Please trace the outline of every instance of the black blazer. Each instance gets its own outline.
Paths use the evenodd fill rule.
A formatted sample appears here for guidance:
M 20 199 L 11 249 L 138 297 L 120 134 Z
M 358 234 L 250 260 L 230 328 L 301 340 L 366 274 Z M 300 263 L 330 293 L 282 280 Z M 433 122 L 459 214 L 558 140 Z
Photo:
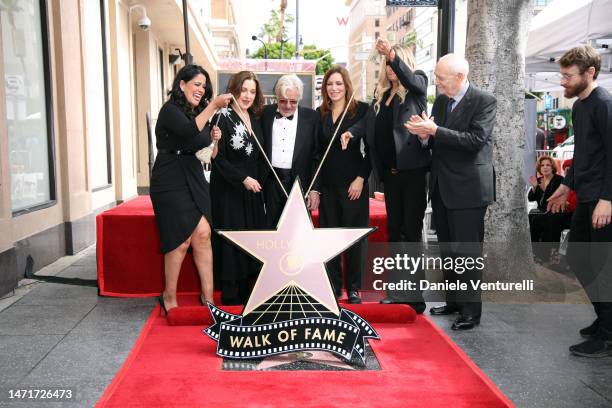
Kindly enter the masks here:
M 428 167 L 432 157 L 428 150 L 423 149 L 417 136 L 410 134 L 404 125 L 414 113 L 418 115 L 427 110 L 427 104 L 426 100 L 428 80 L 426 74 L 420 70 L 413 71 L 396 55 L 395 59 L 390 62 L 391 67 L 397 76 L 402 86 L 408 90 L 403 103 L 399 103 L 398 96 L 394 97 L 392 104 L 393 112 L 393 134 L 395 145 L 397 170 L 405 170 Z M 365 126 L 357 127 L 353 133 L 354 140 L 366 135 L 366 139 L 370 148 L 369 155 L 374 176 L 381 181 L 384 170 L 375 148 L 375 139 L 376 113 L 374 109 L 375 100 L 371 105 L 366 117 L 366 121 L 362 122 Z M 381 103 L 386 103 L 385 99 Z
M 352 117 L 347 113 L 338 131 L 336 131 L 340 118 L 333 122 L 331 113 L 321 116 L 319 123 L 317 153 L 315 160 L 317 167 L 320 162 L 334 134 L 336 135 L 316 181 L 314 188 L 318 190 L 321 186 L 336 187 L 347 187 L 357 176 L 361 176 L 367 182 L 371 169 L 371 165 L 368 157 L 369 149 L 366 139 L 351 140 L 346 150 L 342 150 L 341 146 L 340 137 L 344 132 L 349 131 L 355 135 L 356 128 L 364 126 L 368 105 L 358 100 L 356 111 Z M 316 114 L 321 115 L 319 107 Z
M 298 106 L 297 130 L 293 154 L 291 172 L 291 185 L 299 177 L 302 189 L 308 188 L 315 170 L 314 165 L 314 158 L 316 151 L 316 146 L 317 138 L 316 133 L 318 128 L 319 116 L 314 110 L 302 106 Z M 277 104 L 271 104 L 264 107 L 262 118 L 262 122 L 264 142 L 264 148 L 267 156 L 272 162 L 272 135 L 273 125 L 277 108 Z M 264 162 L 262 172 L 262 181 L 266 182 L 266 177 L 271 176 L 269 166 Z
M 495 174 L 492 159 L 492 131 L 495 123 L 496 109 L 496 97 L 470 84 L 466 93 L 446 119 L 446 111 L 449 97 L 442 94 L 436 98 L 432 110 L 438 129 L 435 136 L 429 139 L 429 145 L 432 149 L 432 160 L 430 178 L 430 197 L 433 196 L 434 188 L 438 186 L 443 203 L 448 209 L 463 209 L 483 207 L 495 201 Z

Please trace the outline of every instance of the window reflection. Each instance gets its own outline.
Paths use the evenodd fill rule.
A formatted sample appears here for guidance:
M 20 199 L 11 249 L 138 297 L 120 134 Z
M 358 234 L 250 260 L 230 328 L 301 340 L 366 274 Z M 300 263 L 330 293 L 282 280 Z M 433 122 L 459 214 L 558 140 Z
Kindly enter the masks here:
M 51 199 L 49 167 L 47 116 L 43 48 L 41 29 L 40 2 L 31 0 L 0 0 L 0 26 L 2 39 L 6 106 L 6 119 L 8 131 L 9 167 L 11 187 L 11 205 L 13 212 L 45 203 Z

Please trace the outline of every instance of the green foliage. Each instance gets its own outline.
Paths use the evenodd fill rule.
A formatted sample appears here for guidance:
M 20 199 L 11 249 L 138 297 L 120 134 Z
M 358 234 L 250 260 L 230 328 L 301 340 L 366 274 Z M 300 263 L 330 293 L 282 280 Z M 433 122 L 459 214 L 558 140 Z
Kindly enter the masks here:
M 412 31 L 406 35 L 400 42 L 400 45 L 413 48 L 418 44 L 420 45 L 420 41 L 417 40 L 417 33 L 416 31 Z
M 268 59 L 280 59 L 280 52 L 281 44 L 276 42 L 275 43 L 266 44 L 268 55 Z M 295 52 L 295 44 L 288 42 L 283 44 L 283 59 L 290 59 L 294 56 Z M 251 55 L 251 58 L 260 59 L 264 59 L 264 48 L 262 45 L 256 52 L 255 54 Z
M 316 69 L 316 75 L 322 75 L 334 65 L 334 59 L 329 50 L 327 49 L 319 49 L 313 44 L 303 46 L 301 54 L 304 59 L 309 60 L 317 59 L 322 58 L 317 62 Z
M 323 75 L 327 70 L 333 66 L 335 62 L 333 57 L 328 49 L 319 49 L 313 44 L 303 46 L 300 55 L 306 60 L 315 60 L 319 59 L 316 66 L 316 75 Z M 267 44 L 268 59 L 280 59 L 280 43 L 276 43 Z M 283 49 L 283 59 L 291 59 L 295 53 L 295 43 L 285 43 Z M 262 45 L 255 53 L 250 56 L 251 58 L 260 59 L 264 59 L 264 48 Z
M 429 104 L 433 104 L 435 100 L 436 96 L 434 95 L 428 95 L 427 97 L 427 101 Z
M 295 21 L 294 16 L 286 12 L 284 18 L 284 24 L 283 31 L 284 32 L 280 33 L 280 12 L 274 8 L 271 12 L 270 19 L 264 24 L 260 31 L 259 36 L 261 38 L 269 44 L 271 44 L 274 42 L 278 42 L 278 38 L 287 38 L 287 26 Z

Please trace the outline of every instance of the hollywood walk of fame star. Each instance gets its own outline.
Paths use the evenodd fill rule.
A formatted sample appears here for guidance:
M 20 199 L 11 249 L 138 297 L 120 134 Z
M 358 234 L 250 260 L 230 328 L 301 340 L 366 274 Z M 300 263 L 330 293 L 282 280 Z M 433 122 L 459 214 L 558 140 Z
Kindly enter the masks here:
M 219 233 L 261 261 L 263 266 L 242 315 L 246 316 L 284 288 L 292 284 L 299 287 L 331 312 L 339 317 L 340 311 L 331 284 L 328 278 L 324 263 L 336 256 L 373 230 L 373 228 L 315 228 L 308 214 L 298 181 L 295 182 L 275 230 L 265 231 L 219 231 Z

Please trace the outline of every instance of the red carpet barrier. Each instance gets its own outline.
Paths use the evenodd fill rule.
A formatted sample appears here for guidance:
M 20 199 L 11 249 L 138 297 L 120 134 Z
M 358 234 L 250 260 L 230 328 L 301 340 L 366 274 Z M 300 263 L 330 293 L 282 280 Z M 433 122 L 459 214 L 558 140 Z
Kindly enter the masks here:
M 159 236 L 149 196 L 141 196 L 122 204 L 97 216 L 96 220 L 97 232 L 97 270 L 100 295 L 130 297 L 145 297 L 158 295 L 163 290 L 163 257 L 160 251 Z M 383 201 L 370 200 L 370 212 L 371 224 L 379 229 L 369 236 L 370 241 L 387 242 L 386 214 Z M 199 279 L 191 255 L 188 254 L 181 271 L 178 286 L 179 293 L 200 293 Z M 318 214 L 314 213 L 314 218 L 317 225 Z
M 416 318 L 416 313 L 409 305 L 394 304 L 390 305 L 374 304 L 341 304 L 342 307 L 356 313 L 371 324 L 378 323 L 413 323 Z M 207 326 L 213 324 L 213 319 L 207 307 L 199 306 L 185 306 L 171 309 L 168 314 L 167 321 L 168 325 L 175 326 L 193 325 L 194 326 Z M 222 306 L 221 309 L 231 314 L 241 314 L 243 306 Z
M 157 307 L 147 321 L 128 358 L 98 402 L 97 407 L 284 407 L 387 407 L 392 408 L 427 407 L 480 408 L 515 407 L 512 403 L 447 335 L 424 316 L 418 316 L 413 324 L 377 323 L 373 325 L 382 340 L 369 342 L 381 366 L 381 370 L 365 371 L 227 371 L 221 369 L 222 360 L 215 355 L 216 344 L 202 333 L 203 326 L 169 326 L 165 318 L 157 317 Z

